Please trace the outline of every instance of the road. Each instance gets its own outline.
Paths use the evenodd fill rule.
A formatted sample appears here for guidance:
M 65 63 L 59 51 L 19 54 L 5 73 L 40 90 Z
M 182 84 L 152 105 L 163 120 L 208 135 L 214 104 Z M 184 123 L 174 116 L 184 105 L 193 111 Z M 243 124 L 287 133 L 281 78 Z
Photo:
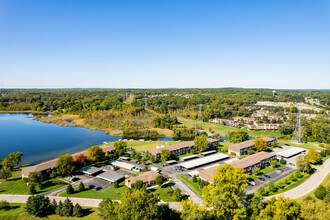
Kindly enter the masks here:
M 297 187 L 281 194 L 280 195 L 287 198 L 295 199 L 303 196 L 311 192 L 317 188 L 322 182 L 330 172 L 330 159 L 329 159 L 324 162 L 324 164 L 318 167 L 316 167 L 317 171 L 306 181 Z M 273 197 L 279 195 L 275 195 L 273 196 L 267 197 L 264 199 L 269 199 Z

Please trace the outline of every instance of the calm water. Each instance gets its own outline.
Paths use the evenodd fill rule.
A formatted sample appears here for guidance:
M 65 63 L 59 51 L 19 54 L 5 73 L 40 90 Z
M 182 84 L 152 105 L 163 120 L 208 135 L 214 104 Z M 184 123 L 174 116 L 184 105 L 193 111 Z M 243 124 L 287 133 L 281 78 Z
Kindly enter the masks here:
M 33 120 L 33 114 L 12 114 L 0 113 L 0 159 L 2 159 L 10 153 L 18 151 L 24 153 L 22 160 L 22 165 L 27 164 L 33 164 L 42 162 L 56 158 L 66 153 L 76 153 L 85 150 L 94 145 L 100 145 L 106 142 L 116 141 L 120 139 L 120 137 L 114 137 L 110 135 L 106 135 L 104 132 L 91 130 L 85 128 L 73 127 L 62 127 L 55 124 L 48 124 Z

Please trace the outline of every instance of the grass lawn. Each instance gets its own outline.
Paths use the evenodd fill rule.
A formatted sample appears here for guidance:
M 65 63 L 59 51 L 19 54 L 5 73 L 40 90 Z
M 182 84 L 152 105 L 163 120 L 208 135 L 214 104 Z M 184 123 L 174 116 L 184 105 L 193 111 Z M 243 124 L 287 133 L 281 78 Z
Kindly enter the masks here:
M 121 187 L 117 188 L 114 188 L 114 186 L 112 186 L 108 188 L 103 191 L 98 192 L 94 190 L 90 189 L 86 189 L 85 191 L 81 192 L 77 192 L 73 194 L 68 195 L 66 192 L 66 191 L 59 194 L 59 196 L 64 197 L 70 197 L 83 198 L 87 198 L 104 199 L 109 198 L 113 200 L 120 200 L 121 196 L 121 194 L 129 189 L 124 183 L 125 182 L 122 182 L 118 185 Z M 78 187 L 76 187 L 75 190 L 78 191 Z
M 283 146 L 285 144 L 290 144 L 288 145 L 302 148 L 309 150 L 315 149 L 316 150 L 322 150 L 324 149 L 320 147 L 316 144 L 310 142 L 303 144 L 297 144 L 291 143 L 291 140 L 278 140 L 277 143 L 278 141 L 278 146 Z
M 154 149 L 158 146 L 164 145 L 167 146 L 175 145 L 176 144 L 181 143 L 183 142 L 175 141 L 127 141 L 127 147 L 131 147 L 136 150 L 141 152 L 144 151 Z M 114 144 L 111 142 L 109 143 L 105 144 L 107 145 L 109 145 Z
M 160 199 L 165 202 L 176 202 L 172 196 L 170 195 L 169 194 L 170 191 L 174 191 L 173 190 L 172 188 L 165 188 L 158 187 L 150 189 L 151 192 L 155 194 L 159 194 Z
M 206 122 L 203 122 L 198 124 L 199 127 L 208 132 L 210 131 L 210 127 L 213 132 L 215 133 L 219 133 L 219 134 L 224 137 L 230 132 L 240 130 L 247 131 L 250 136 L 253 137 L 275 137 L 275 136 L 279 137 L 284 136 L 278 131 L 249 131 L 249 130 L 245 128 L 241 129 L 225 126 L 223 125 Z M 196 121 L 186 121 L 186 123 L 184 123 L 185 126 L 189 128 L 195 128 L 196 124 Z
M 322 201 L 320 200 L 317 198 L 316 198 L 314 194 L 315 190 L 313 190 L 313 191 L 303 196 L 296 199 L 298 202 L 302 202 L 306 197 L 310 196 L 316 200 L 317 201 Z M 330 174 L 328 174 L 321 184 L 322 185 L 325 187 L 330 187 Z
M 189 179 L 181 175 L 177 176 L 177 177 L 189 185 L 191 189 L 195 191 L 197 195 L 202 196 L 202 191 L 199 187 L 198 183 L 194 183 L 192 180 L 192 178 L 189 178 Z
M 47 219 L 51 220 L 55 220 L 59 219 L 63 220 L 78 219 L 75 217 L 61 217 L 57 215 L 50 215 L 47 217 L 41 218 L 35 217 L 29 214 L 25 211 L 25 204 L 12 203 L 10 204 L 11 208 L 12 209 L 6 210 L 0 210 L 0 219 L 3 220 L 11 220 L 15 219 L 24 220 Z M 84 216 L 79 218 L 80 219 L 102 219 L 98 216 L 98 212 L 97 208 L 91 208 L 83 207 L 84 211 Z
M 286 186 L 284 188 L 280 188 L 275 192 L 269 192 L 269 195 L 267 196 L 270 196 L 282 193 L 290 190 L 297 187 L 307 180 L 311 175 L 309 174 L 303 174 L 303 177 L 299 179 L 296 180 L 298 181 L 291 181 L 291 182 L 288 186 L 284 181 L 289 178 L 292 174 L 291 175 L 285 178 L 280 181 L 279 181 L 275 184 L 281 183 Z
M 30 188 L 27 184 L 21 177 L 21 172 L 22 171 L 18 170 L 12 173 L 12 177 L 6 181 L 4 179 L 0 179 L 1 184 L 0 185 L 0 194 L 20 194 L 25 195 L 30 194 L 29 189 Z M 43 182 L 41 187 L 37 187 L 37 191 L 38 193 L 42 193 L 54 190 L 63 186 L 67 184 L 68 183 L 58 184 L 54 184 L 52 183 L 53 179 L 51 179 Z

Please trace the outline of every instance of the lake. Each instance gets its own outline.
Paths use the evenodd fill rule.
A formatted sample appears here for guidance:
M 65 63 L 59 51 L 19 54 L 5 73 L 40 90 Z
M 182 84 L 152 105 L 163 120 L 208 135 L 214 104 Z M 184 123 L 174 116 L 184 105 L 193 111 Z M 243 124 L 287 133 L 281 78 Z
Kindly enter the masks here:
M 106 134 L 102 131 L 98 131 L 77 127 L 64 127 L 54 124 L 43 123 L 32 119 L 35 117 L 32 114 L 0 113 L 0 159 L 2 159 L 11 153 L 19 151 L 24 153 L 21 165 L 34 164 L 57 158 L 66 153 L 73 154 L 85 150 L 94 145 L 100 145 L 106 142 L 116 141 L 122 138 L 118 137 L 114 137 Z

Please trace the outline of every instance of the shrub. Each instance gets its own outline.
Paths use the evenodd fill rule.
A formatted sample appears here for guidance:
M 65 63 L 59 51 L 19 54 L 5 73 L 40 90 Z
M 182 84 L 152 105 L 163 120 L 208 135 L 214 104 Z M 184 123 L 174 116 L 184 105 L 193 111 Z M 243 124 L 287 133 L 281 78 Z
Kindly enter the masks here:
M 268 193 L 265 188 L 266 187 L 261 186 L 258 190 L 258 193 L 262 196 L 267 196 L 268 194 Z
M 286 162 L 283 157 L 281 157 L 280 162 L 280 164 L 285 164 Z
M 314 193 L 315 197 L 321 200 L 323 200 L 327 194 L 327 192 L 326 188 L 322 185 L 321 185 L 318 187 L 317 188 Z
M 74 192 L 74 190 L 71 184 L 68 185 L 66 190 L 67 194 L 73 194 Z
M 290 180 L 295 182 L 296 180 L 297 182 L 297 179 L 293 173 L 290 177 Z
M 198 180 L 197 181 L 197 176 L 195 174 L 192 179 L 192 180 L 195 184 Z
M 8 202 L 4 200 L 3 200 L 1 201 L 0 202 L 0 210 L 8 210 L 10 207 Z
M 258 175 L 260 173 L 260 169 L 261 168 L 257 167 L 255 168 L 254 168 L 252 172 L 253 172 L 254 175 Z
M 50 204 L 49 198 L 44 196 L 45 195 L 38 195 L 34 196 L 31 196 L 29 197 L 25 207 L 26 211 L 30 214 L 38 217 L 42 217 L 47 216 L 47 215 L 52 213 L 52 208 Z
M 304 201 L 315 201 L 315 199 L 311 196 L 310 195 L 308 196 L 307 197 L 302 200 Z
M 279 165 L 278 164 L 277 160 L 273 160 L 272 162 L 271 160 L 271 165 L 274 169 L 275 168 Z
M 301 172 L 300 171 L 296 171 L 295 174 L 296 177 L 298 178 L 302 178 L 303 176 Z
M 118 181 L 115 181 L 114 184 L 114 188 L 119 188 L 119 184 Z
M 77 202 L 73 208 L 73 216 L 80 217 L 84 216 L 83 215 L 83 210 L 81 206 L 80 206 Z
M 286 182 L 284 183 L 288 185 L 291 184 L 291 182 L 287 177 L 284 182 Z
M 276 185 L 272 182 L 270 182 L 268 188 L 271 192 L 276 192 L 278 189 Z

